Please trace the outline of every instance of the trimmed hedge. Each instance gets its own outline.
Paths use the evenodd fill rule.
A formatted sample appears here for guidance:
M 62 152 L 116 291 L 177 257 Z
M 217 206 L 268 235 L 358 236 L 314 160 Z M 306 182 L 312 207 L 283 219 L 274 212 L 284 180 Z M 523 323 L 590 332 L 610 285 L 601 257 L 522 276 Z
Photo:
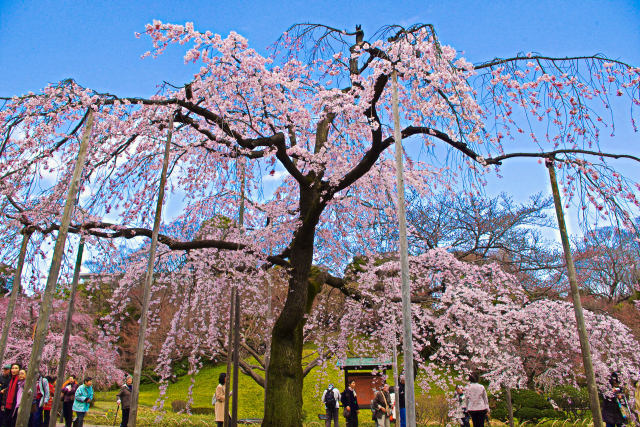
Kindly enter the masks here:
M 562 412 L 554 410 L 552 406 L 545 397 L 532 390 L 512 390 L 512 401 L 514 417 L 521 421 L 537 421 L 544 418 L 561 419 L 566 417 Z M 501 392 L 492 396 L 491 403 L 492 413 L 492 417 L 503 421 L 507 421 L 508 415 L 506 404 L 506 397 L 505 393 Z

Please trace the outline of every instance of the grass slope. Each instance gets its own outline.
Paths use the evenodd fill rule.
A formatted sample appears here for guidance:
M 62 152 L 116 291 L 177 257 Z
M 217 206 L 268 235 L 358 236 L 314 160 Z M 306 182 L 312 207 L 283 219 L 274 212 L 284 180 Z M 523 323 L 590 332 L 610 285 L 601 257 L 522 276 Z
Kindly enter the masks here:
M 226 365 L 219 365 L 214 367 L 204 367 L 195 377 L 185 376 L 181 377 L 174 383 L 169 385 L 164 406 L 167 412 L 171 412 L 171 402 L 175 400 L 187 400 L 189 389 L 193 384 L 192 398 L 193 402 L 191 406 L 198 408 L 212 408 L 212 398 L 216 388 L 219 374 L 226 371 Z M 325 369 L 317 368 L 307 375 L 304 381 L 303 392 L 303 411 L 307 422 L 318 420 L 318 414 L 324 413 L 324 406 L 321 400 L 322 393 L 330 382 L 341 390 L 344 388 L 344 374 L 331 362 Z M 239 391 L 238 412 L 239 418 L 263 418 L 264 390 L 249 377 L 240 372 L 239 379 Z M 109 413 L 112 421 L 115 414 L 115 403 L 117 391 L 97 392 L 96 415 L 101 411 L 100 418 L 109 419 Z M 141 406 L 150 408 L 154 405 L 159 395 L 158 387 L 153 384 L 146 384 L 141 386 L 139 401 Z M 359 419 L 363 422 L 371 420 L 371 414 L 369 410 L 361 410 Z

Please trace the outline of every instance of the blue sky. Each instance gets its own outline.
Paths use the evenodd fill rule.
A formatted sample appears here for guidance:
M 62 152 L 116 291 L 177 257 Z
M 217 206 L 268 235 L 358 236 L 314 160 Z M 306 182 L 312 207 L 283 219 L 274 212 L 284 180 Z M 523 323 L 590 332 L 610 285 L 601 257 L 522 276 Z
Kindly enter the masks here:
M 4 96 L 37 91 L 48 83 L 71 77 L 84 86 L 121 95 L 148 96 L 155 92 L 157 84 L 165 80 L 179 85 L 191 79 L 193 68 L 183 65 L 182 50 L 174 47 L 158 59 L 139 59 L 151 47 L 147 38 L 137 39 L 134 34 L 154 19 L 175 23 L 194 22 L 197 29 L 213 31 L 224 35 L 233 30 L 249 38 L 252 47 L 262 52 L 290 25 L 301 22 L 320 22 L 340 28 L 352 29 L 360 23 L 369 35 L 384 24 L 433 23 L 441 41 L 458 49 L 471 61 L 475 62 L 532 51 L 552 56 L 577 55 L 599 53 L 640 66 L 640 0 L 584 1 L 310 1 L 171 1 L 0 1 L 0 94 Z M 535 191 L 548 189 L 546 170 L 530 160 L 513 161 L 503 169 L 503 180 L 492 180 L 488 193 L 505 190 L 521 200 Z M 624 132 L 617 138 L 627 152 L 630 142 L 637 146 L 638 135 Z

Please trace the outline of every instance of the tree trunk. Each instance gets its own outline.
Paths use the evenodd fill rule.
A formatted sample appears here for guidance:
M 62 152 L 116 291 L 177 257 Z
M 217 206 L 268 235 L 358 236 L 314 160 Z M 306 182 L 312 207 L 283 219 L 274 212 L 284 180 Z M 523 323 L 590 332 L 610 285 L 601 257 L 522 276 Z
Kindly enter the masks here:
M 265 392 L 265 412 L 262 427 L 301 427 L 303 422 L 302 405 L 303 371 L 302 367 L 303 329 L 305 321 L 305 315 L 309 310 L 320 287 L 319 283 L 311 283 L 310 278 L 314 249 L 315 227 L 322 209 L 318 204 L 319 195 L 312 191 L 301 191 L 300 210 L 304 223 L 296 232 L 291 247 L 291 265 L 288 294 L 283 309 L 273 327 L 269 364 L 267 370 L 268 381 Z
M 302 397 L 303 377 L 302 366 L 303 332 L 304 319 L 300 318 L 293 329 L 281 326 L 278 320 L 274 326 L 268 372 L 269 381 L 266 387 L 265 413 L 262 427 L 301 427 L 303 422 L 302 409 Z

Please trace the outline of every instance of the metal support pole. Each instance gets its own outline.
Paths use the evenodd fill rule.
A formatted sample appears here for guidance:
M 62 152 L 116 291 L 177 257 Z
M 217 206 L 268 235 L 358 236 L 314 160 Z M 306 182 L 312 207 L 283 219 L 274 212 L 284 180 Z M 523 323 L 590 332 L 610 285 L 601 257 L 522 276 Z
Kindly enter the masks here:
M 29 419 L 33 396 L 33 392 L 42 357 L 42 352 L 48 331 L 49 318 L 51 313 L 53 300 L 60 270 L 73 209 L 76 204 L 76 198 L 79 188 L 83 168 L 85 164 L 89 142 L 94 122 L 93 109 L 89 107 L 76 161 L 64 208 L 59 230 L 56 241 L 46 285 L 43 295 L 27 371 L 27 375 L 16 421 L 16 426 L 26 426 Z
M 229 413 L 229 400 L 231 393 L 230 385 L 231 381 L 232 353 L 233 355 L 233 338 L 235 303 L 235 296 L 236 288 L 232 288 L 230 297 L 229 320 L 228 340 L 227 347 L 227 360 L 225 384 L 224 420 L 224 427 L 229 427 L 230 420 Z
M 150 296 L 150 290 L 153 279 L 154 266 L 160 225 L 165 188 L 167 177 L 167 173 L 173 129 L 173 114 L 169 119 L 169 128 L 164 151 L 164 155 L 160 180 L 158 196 L 153 226 L 151 243 L 146 274 L 145 279 L 139 331 L 133 379 L 131 399 L 130 414 L 128 424 L 129 427 L 135 427 L 137 420 L 138 403 L 140 382 L 144 353 L 144 348 L 148 318 L 148 312 Z
M 397 199 L 397 212 L 399 227 L 399 235 L 400 257 L 402 284 L 402 315 L 403 337 L 404 370 L 405 382 L 405 405 L 407 426 L 416 427 L 415 407 L 412 327 L 411 304 L 411 292 L 409 278 L 408 251 L 406 220 L 404 188 L 402 139 L 400 126 L 397 75 L 395 68 L 392 72 L 392 101 L 394 124 L 395 154 L 396 167 Z
M 240 329 L 240 298 L 238 290 L 236 288 L 235 297 L 235 313 L 234 338 L 233 361 L 233 392 L 232 415 L 232 420 L 231 427 L 237 427 L 238 419 L 238 413 L 239 389 L 238 385 L 239 377 L 239 365 Z
M 84 237 L 81 237 L 79 245 L 74 270 L 74 274 L 68 304 L 64 333 L 62 342 L 59 362 L 57 372 L 57 377 L 51 412 L 52 416 L 50 418 L 49 427 L 56 427 L 56 415 L 59 407 L 60 399 L 55 397 L 60 396 L 67 362 L 67 355 L 68 345 L 72 324 L 72 318 L 74 311 L 75 298 L 78 284 L 82 261 L 85 242 Z
M 8 339 L 8 337 L 13 319 L 13 315 L 18 295 L 19 295 L 21 286 L 21 277 L 28 244 L 32 231 L 24 228 L 22 231 L 23 236 L 16 268 L 9 302 L 3 328 L 2 335 L 0 339 L 0 362 L 4 362 L 4 356 Z
M 581 349 L 590 402 L 590 406 L 594 423 L 594 427 L 602 427 L 602 419 L 598 394 L 592 362 L 588 334 L 585 327 L 583 311 L 577 281 L 577 277 L 575 267 L 572 256 L 558 187 L 553 159 L 547 159 L 546 164 L 548 169 L 555 207 L 558 224 L 567 268 L 574 311 Z

